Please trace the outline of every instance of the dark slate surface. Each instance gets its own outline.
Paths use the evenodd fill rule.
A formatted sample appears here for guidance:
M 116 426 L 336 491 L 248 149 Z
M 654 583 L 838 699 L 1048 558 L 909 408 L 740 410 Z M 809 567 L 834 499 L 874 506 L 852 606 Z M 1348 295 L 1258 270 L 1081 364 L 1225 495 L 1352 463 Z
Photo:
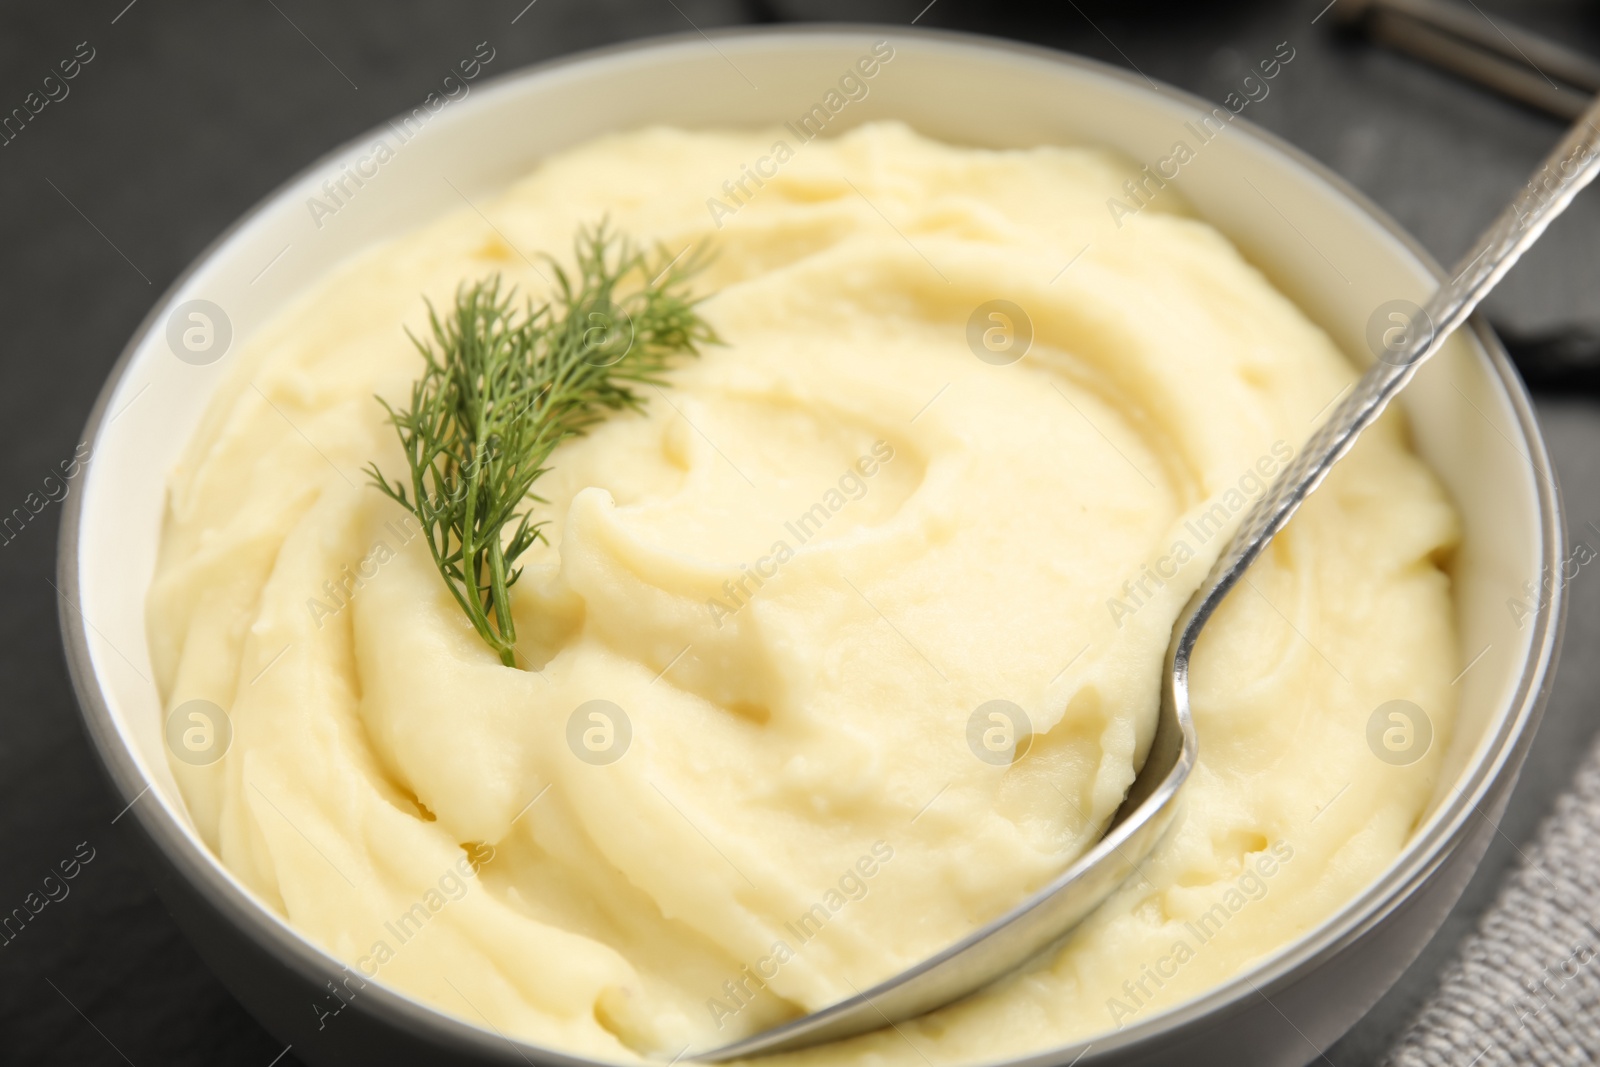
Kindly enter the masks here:
M 1085 53 L 1217 99 L 1278 42 L 1288 39 L 1301 55 L 1250 116 L 1350 177 L 1445 260 L 1460 252 L 1558 136 L 1559 124 L 1415 64 L 1327 32 L 1336 12 L 1311 25 L 1326 0 L 1285 3 L 1072 3 L 897 0 L 555 0 L 454 3 L 259 0 L 222 4 L 99 0 L 83 4 L 7 3 L 0 11 L 0 112 L 18 105 L 60 61 L 94 53 L 58 99 L 0 154 L 0 511 L 10 511 L 73 451 L 92 401 L 116 354 L 155 298 L 219 230 L 313 158 L 419 100 L 446 67 L 487 37 L 498 50 L 494 72 L 614 41 L 691 29 L 798 18 L 870 18 L 984 32 Z M 53 574 L 58 507 L 48 507 L 0 555 L 0 911 L 9 911 L 75 852 L 93 855 L 60 899 L 0 951 L 0 1063 L 267 1065 L 284 1050 L 223 989 L 189 949 L 136 865 L 79 727 L 59 647 Z M 1594 734 L 1600 584 L 1585 571 L 1574 584 L 1564 661 L 1546 723 L 1492 851 L 1452 923 L 1395 991 L 1327 1057 L 1339 1067 L 1373 1063 L 1475 917 Z M 1491 301 L 1496 320 L 1521 329 L 1600 320 L 1600 194 L 1588 193 Z M 1569 397 L 1540 399 L 1576 535 L 1600 519 L 1600 421 L 1593 401 Z M 1577 0 L 1479 1 L 1481 7 L 1600 54 L 1600 8 Z

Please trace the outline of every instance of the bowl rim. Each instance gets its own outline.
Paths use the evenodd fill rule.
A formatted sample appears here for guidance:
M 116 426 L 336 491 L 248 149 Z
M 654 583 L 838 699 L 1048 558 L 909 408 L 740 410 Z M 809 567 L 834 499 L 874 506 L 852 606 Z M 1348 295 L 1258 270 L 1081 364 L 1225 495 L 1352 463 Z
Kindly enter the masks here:
M 1010 1067 L 1038 1067 L 1065 1062 L 1090 1064 L 1177 1029 L 1217 1023 L 1246 1007 L 1252 998 L 1293 986 L 1313 965 L 1339 954 L 1407 901 L 1464 838 L 1475 814 L 1495 823 L 1483 807 L 1497 784 L 1510 792 L 1541 717 L 1561 642 L 1567 601 L 1559 581 L 1536 606 L 1527 657 L 1496 729 L 1479 741 L 1480 754 L 1467 764 L 1457 788 L 1381 874 L 1316 928 L 1205 993 L 1118 1029 L 1081 1041 L 992 1062 Z M 113 822 L 131 812 L 141 833 L 174 869 L 239 931 L 315 988 L 327 977 L 349 970 L 344 962 L 309 939 L 226 876 L 219 858 L 197 843 L 160 805 L 137 805 L 154 784 L 144 779 L 130 749 L 122 743 L 95 669 L 89 641 L 92 625 L 82 612 L 79 570 L 83 491 L 65 499 L 57 545 L 58 617 L 67 665 L 84 727 L 104 775 L 125 807 Z M 934 45 L 1013 55 L 1037 62 L 1068 67 L 1123 85 L 1138 96 L 1154 92 L 1205 111 L 1215 105 L 1197 94 L 1099 60 L 1046 46 L 972 32 L 874 23 L 815 22 L 727 27 L 643 37 L 541 60 L 491 77 L 479 91 L 486 95 L 516 92 L 523 84 L 574 67 L 691 45 L 793 38 L 859 40 L 863 35 L 918 39 Z M 373 979 L 361 991 L 362 1012 L 397 1031 L 446 1043 L 489 1059 L 528 1062 L 527 1052 L 563 1067 L 590 1067 L 602 1061 L 492 1032 Z M 381 124 L 339 143 L 279 183 L 209 242 L 154 302 L 114 362 L 85 423 L 82 440 L 97 441 L 110 404 L 140 349 L 192 278 L 240 233 L 299 183 L 367 143 L 385 127 Z M 1470 328 L 1511 408 L 1534 476 L 1541 567 L 1559 558 L 1565 525 L 1556 476 L 1527 391 L 1500 341 L 1481 315 L 1473 315 Z M 1448 275 L 1422 244 L 1352 183 L 1303 150 L 1241 115 L 1231 124 L 1354 205 L 1442 282 Z

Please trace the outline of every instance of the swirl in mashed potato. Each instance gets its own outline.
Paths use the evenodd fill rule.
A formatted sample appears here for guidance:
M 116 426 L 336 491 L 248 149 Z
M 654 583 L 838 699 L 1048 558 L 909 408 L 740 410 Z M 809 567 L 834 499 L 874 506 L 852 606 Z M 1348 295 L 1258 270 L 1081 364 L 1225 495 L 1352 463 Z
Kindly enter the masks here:
M 1104 206 L 1128 173 L 1117 157 L 1078 147 L 993 152 L 942 145 L 891 123 L 804 145 L 717 230 L 705 200 L 779 135 L 649 130 L 599 139 L 551 159 L 496 200 L 453 213 L 342 268 L 247 344 L 171 483 L 169 518 L 147 614 L 167 706 L 205 697 L 232 716 L 232 748 L 211 767 L 173 763 L 196 826 L 224 863 L 272 909 L 348 965 L 344 997 L 375 979 L 464 1019 L 543 1045 L 615 1061 L 713 1046 L 839 999 L 938 950 L 1040 887 L 1099 835 L 1144 758 L 1171 624 L 1238 518 L 1355 372 L 1329 339 L 1205 223 L 1154 207 L 1113 227 Z M 1265 555 L 1206 632 L 1193 669 L 1200 757 L 1174 831 L 1134 878 L 1055 952 L 964 1002 L 895 1028 L 789 1057 L 798 1061 L 913 1065 L 999 1059 L 1092 1036 L 1203 992 L 1315 927 L 1395 858 L 1428 799 L 1451 719 L 1455 649 L 1446 556 L 1457 534 L 1453 512 L 1392 414 L 1373 428 Z M 621 414 L 560 449 L 538 487 L 547 534 L 513 591 L 522 669 L 502 667 L 447 594 L 414 524 L 358 473 L 372 459 L 393 476 L 405 465 L 373 393 L 403 402 L 420 361 L 406 336 L 463 281 L 498 272 L 532 295 L 549 285 L 526 253 L 568 249 L 576 227 L 602 218 L 670 250 L 713 243 L 704 313 L 727 343 L 680 367 L 643 415 Z M 1365 737 L 1372 709 L 1395 698 L 1428 708 L 1436 734 L 1430 753 L 1405 767 L 1375 759 Z M 978 358 L 968 323 L 991 300 L 1009 300 L 1027 316 L 976 319 L 1002 349 L 1031 324 L 1031 345 L 1017 362 Z

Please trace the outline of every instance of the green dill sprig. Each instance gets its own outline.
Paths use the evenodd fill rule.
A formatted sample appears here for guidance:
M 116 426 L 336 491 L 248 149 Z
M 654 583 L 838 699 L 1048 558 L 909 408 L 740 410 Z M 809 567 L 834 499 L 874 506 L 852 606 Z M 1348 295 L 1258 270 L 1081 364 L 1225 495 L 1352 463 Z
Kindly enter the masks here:
M 454 307 L 442 317 L 429 302 L 430 341 L 408 334 L 425 360 L 408 408 L 397 410 L 380 397 L 404 450 L 410 470 L 409 484 L 388 481 L 374 463 L 365 468 L 374 485 L 420 519 L 436 568 L 477 632 L 507 666 L 515 666 L 515 629 L 508 592 L 522 572 L 516 560 L 542 536 L 543 521 L 532 520 L 532 504 L 546 502 L 531 491 L 554 449 L 615 411 L 644 408 L 643 386 L 665 387 L 664 374 L 675 360 L 719 339 L 699 314 L 687 282 L 705 263 L 699 254 L 669 260 L 664 248 L 649 256 L 602 224 L 581 230 L 575 240 L 576 272 L 572 276 L 551 258 L 556 291 L 548 304 L 515 308 L 513 291 L 502 292 L 499 275 L 457 289 Z

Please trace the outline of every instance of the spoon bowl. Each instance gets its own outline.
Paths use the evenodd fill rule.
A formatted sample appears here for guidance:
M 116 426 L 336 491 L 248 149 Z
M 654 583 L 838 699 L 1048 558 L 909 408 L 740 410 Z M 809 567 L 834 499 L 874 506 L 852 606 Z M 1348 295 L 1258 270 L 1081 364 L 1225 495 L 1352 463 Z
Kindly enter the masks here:
M 1001 977 L 1061 938 L 1137 871 L 1173 821 L 1178 795 L 1196 761 L 1197 741 L 1187 702 L 1187 653 L 1177 670 L 1173 657 L 1182 650 L 1176 642 L 1170 649 L 1160 716 L 1145 763 L 1102 838 L 1055 879 L 1019 905 L 953 945 L 900 974 L 816 1012 L 695 1057 L 703 1061 L 716 1062 L 797 1049 L 866 1032 L 941 1007 Z M 1173 685 L 1181 670 L 1182 683 Z

